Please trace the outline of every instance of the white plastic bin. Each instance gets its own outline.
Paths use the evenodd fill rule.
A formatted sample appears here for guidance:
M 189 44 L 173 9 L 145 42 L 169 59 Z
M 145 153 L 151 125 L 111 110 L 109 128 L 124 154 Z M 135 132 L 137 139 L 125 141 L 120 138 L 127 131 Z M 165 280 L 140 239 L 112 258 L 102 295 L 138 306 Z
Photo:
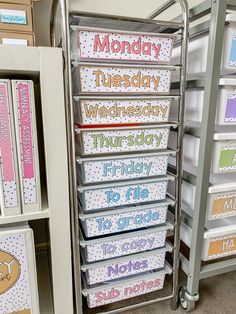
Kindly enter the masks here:
M 174 201 L 168 200 L 167 201 L 150 204 L 146 204 L 142 206 L 137 206 L 123 207 L 116 210 L 107 211 L 99 213 L 91 214 L 86 214 L 80 213 L 79 216 L 86 237 L 92 237 L 125 231 L 138 229 L 151 226 L 163 224 L 166 222 L 166 217 L 167 213 L 168 205 L 174 205 Z
M 223 126 L 236 125 L 236 76 L 233 78 L 221 78 L 219 82 L 218 101 L 216 116 L 216 120 L 215 122 L 216 126 Z M 202 121 L 202 117 L 204 97 L 204 89 L 202 88 L 194 89 L 187 89 L 186 92 L 186 121 L 192 122 L 196 122 L 200 123 Z M 178 107 L 176 104 L 176 100 L 171 107 L 170 112 L 170 119 L 176 119 L 178 113 L 177 111 Z
M 154 250 L 149 252 L 141 253 L 109 260 L 91 264 L 86 264 L 81 266 L 81 269 L 85 274 L 86 281 L 88 285 L 92 285 L 113 280 L 124 277 L 128 277 L 132 275 L 143 273 L 148 271 L 160 269 L 164 267 L 166 253 L 167 251 L 172 252 L 172 247 L 167 243 L 165 247 L 160 249 Z
M 225 173 L 236 172 L 236 133 L 215 133 L 214 138 L 214 143 L 212 155 L 212 165 L 211 169 L 212 173 Z M 194 167 L 198 167 L 199 150 L 200 142 L 200 138 L 199 138 L 186 134 L 184 138 L 184 161 Z M 169 144 L 171 148 L 174 148 L 174 144 L 176 140 L 176 132 L 170 132 Z
M 162 289 L 164 285 L 165 275 L 167 274 L 171 274 L 172 272 L 171 268 L 166 264 L 165 269 L 159 271 L 155 271 L 149 272 L 145 274 L 139 275 L 135 275 L 129 279 L 124 279 L 118 280 L 108 283 L 101 284 L 94 287 L 88 288 L 83 289 L 82 294 L 87 297 L 88 307 L 92 308 L 111 303 L 116 302 L 134 297 Z
M 131 155 L 113 156 L 109 157 L 81 158 L 77 159 L 77 167 L 80 177 L 80 179 L 83 184 L 87 184 L 101 182 L 115 181 L 139 178 L 147 178 L 156 176 L 165 175 L 167 170 L 168 160 L 168 155 L 175 155 L 175 152 L 168 150 L 169 151 L 162 152 Z
M 231 74 L 236 72 L 236 15 L 230 14 L 226 14 L 226 23 L 224 37 L 223 48 L 223 52 L 221 64 L 221 74 Z M 188 53 L 188 65 L 187 69 L 188 73 L 195 74 L 204 73 L 206 72 L 207 62 L 208 45 L 209 37 L 209 32 L 206 32 L 190 40 L 189 44 Z M 180 50 L 180 46 L 173 49 L 172 60 L 173 65 L 179 63 Z
M 231 219 L 225 220 L 218 220 L 212 221 L 211 227 L 208 227 L 204 233 L 203 247 L 202 256 L 203 261 L 211 260 L 228 256 L 236 254 L 236 221 L 232 220 L 232 216 Z M 181 227 L 181 239 L 187 244 L 185 245 L 191 246 L 191 242 L 192 230 L 186 223 L 182 222 Z
M 115 257 L 127 255 L 135 253 L 147 251 L 162 247 L 165 245 L 167 230 L 173 229 L 173 225 L 166 223 L 165 225 L 157 227 L 151 227 L 146 229 L 110 236 L 89 240 L 81 240 L 80 244 L 84 250 L 84 255 L 87 262 L 91 262 L 113 258 Z
M 136 63 L 141 62 L 146 62 L 160 64 L 169 64 L 171 61 L 171 56 L 174 37 L 173 35 L 165 34 L 134 32 L 89 28 L 71 25 L 71 41 L 72 59 L 80 61 L 114 61 L 124 61 Z
M 120 182 L 115 184 L 111 184 L 79 187 L 79 198 L 82 204 L 83 212 L 95 211 L 108 208 L 112 208 L 120 206 L 150 202 L 159 201 L 164 200 L 166 196 L 167 185 L 169 180 L 174 180 L 173 176 L 168 175 L 166 176 L 160 177 L 153 179 L 146 179 L 127 182 Z
M 218 219 L 226 217 L 236 216 L 236 182 L 232 183 L 228 183 L 213 185 L 209 187 L 208 192 L 208 199 L 206 215 L 206 220 L 211 220 Z M 189 209 L 194 211 L 194 203 L 195 199 L 196 187 L 193 185 L 183 180 L 182 189 L 182 194 L 183 206 L 182 204 L 183 209 Z
M 172 71 L 178 69 L 178 68 L 171 66 L 153 66 L 144 66 L 116 65 L 117 64 L 104 65 L 89 63 L 83 64 L 81 63 L 72 69 L 73 82 L 73 91 L 75 96 L 80 94 L 87 95 L 98 95 L 121 94 L 152 94 L 154 95 L 169 94 L 170 90 L 171 75 Z
M 151 127 L 144 126 L 140 127 L 131 127 L 107 129 L 79 129 L 76 138 L 76 149 L 80 155 L 87 155 L 110 154 L 130 152 L 147 151 L 154 151 L 164 149 L 166 149 L 168 144 L 169 130 L 169 126 Z
M 93 126 L 108 125 L 119 125 L 153 123 L 167 122 L 172 99 L 178 100 L 178 97 L 165 96 L 149 97 L 142 96 L 138 98 L 134 97 L 95 97 L 91 96 L 83 97 L 74 96 L 74 105 L 76 113 L 75 118 L 75 122 L 79 125 Z

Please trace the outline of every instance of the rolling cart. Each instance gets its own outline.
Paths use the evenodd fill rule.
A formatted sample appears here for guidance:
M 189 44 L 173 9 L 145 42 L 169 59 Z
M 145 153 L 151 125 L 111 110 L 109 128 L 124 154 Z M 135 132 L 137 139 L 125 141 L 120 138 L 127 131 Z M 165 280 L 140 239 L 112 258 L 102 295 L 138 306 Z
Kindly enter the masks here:
M 132 187 L 154 185 L 154 192 L 158 192 L 160 181 L 175 180 L 175 196 L 173 200 L 161 198 L 167 206 L 172 206 L 174 212 L 173 233 L 173 263 L 171 267 L 168 263 L 158 274 L 162 278 L 167 274 L 171 274 L 172 278 L 171 292 L 167 294 L 152 293 L 152 298 L 142 301 L 142 298 L 116 304 L 115 307 L 98 307 L 98 313 L 118 313 L 167 300 L 172 300 L 172 308 L 177 309 L 178 298 L 180 229 L 180 219 L 183 145 L 186 77 L 186 57 L 188 38 L 188 6 L 186 0 L 169 1 L 152 14 L 148 19 L 134 18 L 101 14 L 88 13 L 79 11 L 79 1 L 68 1 L 62 0 L 53 2 L 51 20 L 51 40 L 53 46 L 61 45 L 64 52 L 67 134 L 69 159 L 71 214 L 74 270 L 74 282 L 76 302 L 76 311 L 80 314 L 91 311 L 87 307 L 83 296 L 88 298 L 90 306 L 94 304 L 93 295 L 97 293 L 101 296 L 101 289 L 105 290 L 110 287 L 115 294 L 114 287 L 123 285 L 126 281 L 138 285 L 141 281 L 152 277 L 155 272 L 141 274 L 137 277 L 118 281 L 108 281 L 107 285 L 86 289 L 81 278 L 81 272 L 88 272 L 87 282 L 94 283 L 96 278 L 89 276 L 89 272 L 98 267 L 106 267 L 106 261 L 95 264 L 84 264 L 80 255 L 83 247 L 85 247 L 87 260 L 92 260 L 99 255 L 96 245 L 107 239 L 113 243 L 122 240 L 123 233 L 105 238 L 100 236 L 94 240 L 84 239 L 83 230 L 90 231 L 86 229 L 86 220 L 89 220 L 88 227 L 93 219 L 98 218 L 102 214 L 108 215 L 108 213 L 97 211 L 88 212 L 91 210 L 104 207 L 102 196 L 103 191 L 110 192 L 105 189 L 113 187 L 120 191 L 132 182 Z M 71 26 L 75 29 L 79 26 L 87 30 L 100 29 L 104 32 L 111 30 L 134 34 L 152 34 L 152 36 L 163 36 L 167 38 L 178 38 L 181 42 L 181 57 L 180 64 L 173 66 L 162 64 L 157 66 L 156 71 L 178 71 L 180 83 L 179 93 L 175 95 L 165 94 L 161 90 L 155 98 L 164 99 L 177 99 L 178 107 L 178 121 L 174 123 L 169 122 L 143 123 L 137 126 L 122 126 L 118 129 L 114 127 L 104 127 L 96 129 L 75 127 L 74 101 L 80 101 L 83 95 L 87 96 L 86 91 L 86 85 L 90 93 L 94 91 L 93 87 L 86 83 L 87 73 L 96 66 L 106 68 L 107 64 L 117 70 L 120 64 L 115 61 L 110 64 L 103 61 L 102 65 L 94 63 L 93 56 L 88 56 L 85 62 L 92 60 L 88 65 L 73 57 L 72 47 L 75 42 L 71 36 Z M 104 156 L 98 157 L 100 153 L 110 153 L 105 150 L 91 150 L 86 141 L 87 137 L 98 136 L 95 132 L 103 132 L 103 138 L 109 131 L 113 134 L 119 133 L 124 139 L 127 131 L 130 134 L 152 132 L 153 127 L 166 133 L 171 128 L 177 129 L 177 148 L 171 151 L 164 148 L 160 152 L 152 152 L 158 154 L 153 158 L 158 158 L 163 154 L 172 154 L 176 157 L 177 170 L 175 174 L 169 174 L 161 179 L 157 176 L 139 181 L 123 179 L 123 183 L 110 182 L 99 185 L 93 184 L 88 186 L 83 182 L 78 184 L 78 177 L 86 182 L 86 163 L 102 163 L 104 159 L 120 160 L 118 158 L 149 158 L 150 154 L 147 149 L 140 154 L 134 154 L 128 155 L 130 149 L 122 151 L 123 155 L 115 154 L 111 157 Z M 180 5 L 182 14 L 181 22 L 162 21 L 154 20 L 156 16 L 176 3 Z M 139 236 L 145 233 L 158 232 L 163 233 L 172 228 L 168 222 L 160 225 L 156 224 L 150 228 L 144 228 L 139 231 L 132 231 L 128 237 Z M 79 77 L 83 77 L 85 84 L 76 84 L 74 74 L 72 79 L 72 69 L 79 72 Z M 132 212 L 132 208 L 126 206 L 118 210 L 113 209 L 112 213 L 119 211 L 119 216 L 128 210 Z M 83 144 L 83 151 L 76 152 L 77 136 Z M 123 68 L 127 68 L 132 73 L 132 60 L 123 64 Z M 83 175 L 75 175 L 78 167 L 84 166 Z M 57 33 L 56 21 L 58 12 L 61 29 Z M 89 198 L 91 194 L 97 200 L 96 204 L 90 202 Z M 147 256 L 156 251 L 144 251 L 141 256 Z M 172 250 L 170 245 L 164 242 L 165 251 Z M 127 96 L 121 89 L 120 93 L 114 93 L 114 98 L 119 95 Z M 147 69 L 156 68 L 150 62 Z M 119 261 L 125 261 L 127 257 L 119 257 Z M 147 97 L 151 96 L 146 92 L 140 95 Z M 119 205 L 127 205 L 121 199 Z M 83 158 L 84 154 L 89 155 L 89 159 Z M 81 229 L 79 219 L 85 227 Z M 86 46 L 84 53 L 90 53 Z M 135 96 L 135 93 L 131 91 L 131 96 Z M 109 93 L 110 101 L 114 101 Z M 136 67 L 138 62 L 134 60 Z M 85 94 L 82 93 L 85 87 Z M 98 97 L 95 89 L 95 96 Z M 136 94 L 136 98 L 141 96 Z M 91 180 L 89 175 L 87 180 Z

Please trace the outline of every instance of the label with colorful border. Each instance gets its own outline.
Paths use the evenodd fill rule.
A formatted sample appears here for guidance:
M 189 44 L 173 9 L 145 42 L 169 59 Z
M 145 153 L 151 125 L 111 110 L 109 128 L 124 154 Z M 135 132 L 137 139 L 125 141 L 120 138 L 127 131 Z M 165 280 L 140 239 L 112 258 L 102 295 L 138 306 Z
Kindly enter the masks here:
M 231 144 L 233 145 L 223 146 L 221 147 L 219 165 L 219 172 L 231 172 L 229 171 L 235 172 L 236 170 L 236 144 Z
M 225 123 L 229 123 L 236 122 L 236 94 L 230 94 L 229 96 L 228 94 L 228 99 L 227 99 L 225 115 L 224 121 Z
M 232 37 L 231 47 L 230 56 L 229 65 L 233 67 L 235 67 L 236 65 L 236 35 L 235 33 Z
M 112 93 L 136 93 L 143 94 L 147 93 L 158 94 L 168 94 L 170 90 L 171 70 L 146 67 L 107 66 L 88 65 L 78 67 L 80 79 L 80 83 L 79 85 L 81 93 L 85 93 L 94 94 L 99 93 L 103 94 Z
M 211 240 L 209 244 L 208 255 L 208 259 L 210 259 L 222 257 L 224 256 L 236 254 L 236 235 L 229 235 L 231 236 L 227 236 L 219 238 L 218 238 Z
M 78 56 L 81 59 L 107 60 L 136 61 L 162 63 L 168 64 L 171 60 L 171 55 L 173 43 L 173 37 L 156 34 L 141 34 L 111 31 L 83 30 L 77 30 Z
M 212 218 L 218 218 L 226 216 L 231 216 L 236 215 L 236 191 L 232 193 L 222 194 L 220 195 L 215 197 L 213 201 L 212 208 L 212 213 L 211 211 Z

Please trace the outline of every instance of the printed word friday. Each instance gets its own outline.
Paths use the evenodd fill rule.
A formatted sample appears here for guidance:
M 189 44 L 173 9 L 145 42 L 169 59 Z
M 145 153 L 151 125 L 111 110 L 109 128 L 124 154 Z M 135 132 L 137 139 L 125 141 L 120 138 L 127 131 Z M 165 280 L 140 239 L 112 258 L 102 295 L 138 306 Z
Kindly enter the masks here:
M 158 90 L 158 88 L 160 80 L 160 76 L 156 76 L 144 75 L 142 76 L 141 72 L 139 71 L 137 75 L 129 76 L 131 75 L 124 74 L 123 76 L 118 74 L 106 74 L 102 72 L 104 71 L 98 70 L 94 71 L 93 70 L 93 75 L 95 75 L 96 87 L 104 86 L 105 87 L 123 87 L 127 88 L 131 86 L 134 87 L 141 88 L 141 87 L 145 88 L 149 88 L 153 86 L 154 90 Z

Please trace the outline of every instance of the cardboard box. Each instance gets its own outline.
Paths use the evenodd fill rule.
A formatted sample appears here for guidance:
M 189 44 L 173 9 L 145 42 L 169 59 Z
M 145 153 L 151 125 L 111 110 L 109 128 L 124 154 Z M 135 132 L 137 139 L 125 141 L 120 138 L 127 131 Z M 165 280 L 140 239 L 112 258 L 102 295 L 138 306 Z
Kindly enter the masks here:
M 0 0 L 0 3 L 4 3 L 15 4 L 29 5 L 33 2 L 30 0 Z
M 32 7 L 33 6 L 27 5 L 20 5 L 10 4 L 0 3 L 0 29 L 3 30 L 9 31 L 24 32 L 32 33 L 33 31 Z
M 34 35 L 32 34 L 21 33 L 9 32 L 0 32 L 0 44 L 7 45 L 15 45 L 30 46 L 34 46 Z

